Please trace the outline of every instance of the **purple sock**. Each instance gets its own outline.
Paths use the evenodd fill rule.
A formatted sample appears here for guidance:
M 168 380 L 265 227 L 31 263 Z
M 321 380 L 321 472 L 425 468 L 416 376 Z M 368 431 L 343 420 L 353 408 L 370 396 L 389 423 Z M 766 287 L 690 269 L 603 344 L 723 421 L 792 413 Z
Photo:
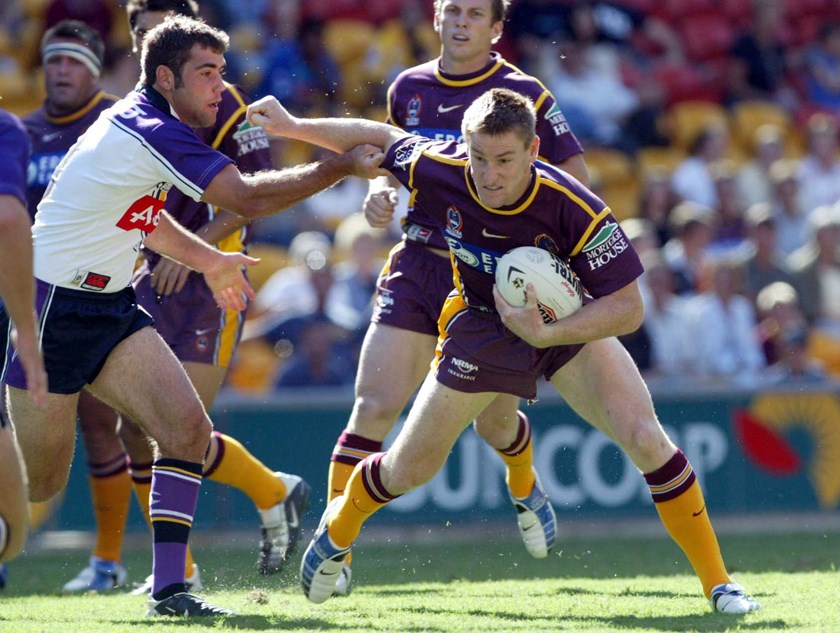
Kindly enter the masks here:
M 152 598 L 160 600 L 185 590 L 185 561 L 187 546 L 202 478 L 202 464 L 171 458 L 161 458 L 153 463 L 150 502 L 150 514 L 153 530 L 153 575 Z

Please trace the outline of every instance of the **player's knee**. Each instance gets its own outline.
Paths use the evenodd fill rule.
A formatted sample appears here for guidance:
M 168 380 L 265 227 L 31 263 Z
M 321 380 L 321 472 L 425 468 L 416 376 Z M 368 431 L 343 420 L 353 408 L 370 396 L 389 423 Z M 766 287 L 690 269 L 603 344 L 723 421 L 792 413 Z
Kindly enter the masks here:
M 384 395 L 372 394 L 357 397 L 355 401 L 350 431 L 364 437 L 384 439 L 393 427 L 402 411 L 401 404 L 392 401 Z
M 161 455 L 196 462 L 203 461 L 210 439 L 212 424 L 202 409 L 192 415 L 186 416 L 174 422 L 167 430 L 164 437 L 154 437 L 160 450 Z
M 628 418 L 616 436 L 625 451 L 635 463 L 654 461 L 660 456 L 669 443 L 667 436 L 654 416 L 640 415 L 633 418 Z

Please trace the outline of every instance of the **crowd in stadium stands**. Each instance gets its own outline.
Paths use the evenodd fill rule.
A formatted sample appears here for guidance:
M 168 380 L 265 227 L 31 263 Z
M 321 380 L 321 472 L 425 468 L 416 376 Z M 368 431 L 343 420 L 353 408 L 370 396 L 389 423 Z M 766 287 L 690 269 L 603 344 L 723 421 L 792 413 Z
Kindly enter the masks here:
M 840 377 L 840 4 L 832 0 L 515 0 L 498 49 L 512 62 L 541 79 L 554 94 L 584 149 L 594 188 L 625 226 L 647 267 L 642 279 L 647 311 L 644 325 L 624 342 L 647 377 L 677 383 L 705 378 L 721 384 L 810 383 Z M 248 392 L 314 385 L 352 385 L 358 349 L 370 313 L 369 297 L 378 267 L 400 230 L 373 231 L 359 222 L 367 184 L 352 179 L 256 226 L 254 252 L 265 260 L 253 281 L 261 287 L 229 386 Z M 273 93 L 294 113 L 310 116 L 346 114 L 384 120 L 386 88 L 400 70 L 438 55 L 438 39 L 432 28 L 432 0 L 202 0 L 202 13 L 232 35 L 228 77 L 256 97 Z M 36 109 L 43 98 L 38 43 L 44 28 L 70 16 L 94 24 L 109 44 L 103 86 L 119 96 L 131 89 L 138 73 L 119 0 L 5 0 L 0 7 L 0 105 L 21 115 Z M 320 150 L 295 142 L 279 141 L 272 146 L 278 166 L 312 160 Z

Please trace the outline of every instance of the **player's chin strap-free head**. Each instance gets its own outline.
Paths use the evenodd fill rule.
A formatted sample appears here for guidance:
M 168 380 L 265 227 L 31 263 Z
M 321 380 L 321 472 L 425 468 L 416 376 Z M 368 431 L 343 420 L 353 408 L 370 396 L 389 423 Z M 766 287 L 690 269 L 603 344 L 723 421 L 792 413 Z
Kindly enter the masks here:
M 42 58 L 44 63 L 48 62 L 50 58 L 61 55 L 69 57 L 77 60 L 84 64 L 97 79 L 100 75 L 102 70 L 102 64 L 100 60 L 94 52 L 84 44 L 64 41 L 58 41 L 46 45 L 42 51 Z

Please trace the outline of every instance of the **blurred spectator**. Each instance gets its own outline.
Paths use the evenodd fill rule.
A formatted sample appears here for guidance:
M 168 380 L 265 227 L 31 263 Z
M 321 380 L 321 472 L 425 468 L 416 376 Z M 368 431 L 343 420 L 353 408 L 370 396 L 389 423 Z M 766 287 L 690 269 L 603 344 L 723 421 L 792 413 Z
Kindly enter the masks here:
M 782 132 L 778 126 L 771 124 L 765 124 L 756 128 L 752 141 L 753 154 L 748 162 L 741 166 L 737 175 L 737 185 L 742 201 L 747 207 L 760 202 L 768 202 L 772 195 L 772 185 L 769 172 L 773 163 L 783 157 L 784 146 Z
M 620 223 L 621 227 L 634 249 L 640 257 L 651 251 L 659 252 L 661 245 L 659 237 L 653 224 L 650 220 L 644 218 L 633 217 L 624 219 Z
M 807 215 L 804 210 L 801 197 L 797 161 L 782 159 L 773 163 L 769 172 L 771 187 L 771 204 L 777 229 L 777 249 L 783 257 L 787 257 L 807 243 L 810 237 L 810 229 Z
M 689 156 L 677 165 L 672 175 L 671 183 L 674 191 L 681 199 L 691 201 L 708 207 L 715 208 L 718 202 L 713 179 L 709 166 L 725 157 L 729 142 L 729 134 L 724 126 L 714 123 L 708 125 L 699 132 L 689 148 Z
M 840 250 L 840 205 L 826 206 L 816 208 L 810 215 L 811 241 L 790 256 L 789 263 L 796 281 L 795 285 L 800 295 L 802 309 L 809 323 L 830 333 L 836 338 L 840 338 Z
M 377 101 L 385 104 L 385 90 L 393 81 L 399 72 L 434 58 L 439 54 L 440 40 L 427 14 L 426 7 L 432 5 L 431 0 L 403 0 L 398 19 L 386 22 L 377 32 L 366 57 L 365 63 L 372 82 L 382 90 Z
M 662 248 L 664 258 L 675 275 L 675 293 L 682 295 L 696 293 L 700 288 L 701 275 L 705 262 L 709 258 L 708 247 L 714 234 L 715 216 L 712 209 L 689 202 L 682 202 L 674 208 L 669 221 L 671 237 Z
M 335 231 L 337 226 L 346 218 L 357 212 L 362 206 L 368 190 L 368 181 L 359 177 L 351 176 L 307 199 L 300 203 L 301 212 L 306 214 L 321 225 L 323 231 L 331 233 Z M 330 154 L 329 150 L 322 148 L 314 148 L 313 160 L 319 160 Z
M 821 25 L 818 38 L 807 52 L 805 59 L 807 98 L 813 104 L 832 112 L 836 115 L 840 115 L 840 24 L 831 22 Z
M 301 319 L 295 343 L 291 344 L 289 356 L 280 367 L 273 386 L 278 390 L 345 386 L 353 384 L 355 373 L 355 362 L 350 353 L 343 344 L 345 333 L 325 316 L 317 314 Z
M 670 183 L 670 176 L 664 168 L 655 167 L 647 171 L 643 176 L 640 190 L 638 208 L 641 216 L 651 222 L 656 233 L 660 245 L 664 245 L 671 237 L 669 222 L 671 212 L 676 204 L 677 200 Z
M 356 213 L 344 219 L 335 231 L 335 250 L 339 261 L 334 267 L 334 283 L 330 299 L 344 306 L 346 312 L 353 315 L 352 321 L 348 319 L 347 328 L 363 334 L 367 327 L 373 310 L 372 300 L 380 270 L 384 262 L 380 254 L 385 245 L 384 239 L 385 230 L 371 227 L 362 213 Z
M 767 286 L 776 282 L 793 283 L 793 277 L 783 257 L 780 256 L 777 246 L 777 230 L 776 219 L 769 204 L 764 201 L 753 205 L 746 211 L 745 218 L 748 234 L 748 248 L 747 255 L 744 261 L 744 285 L 745 293 L 751 300 L 755 302 L 760 291 Z
M 622 148 L 622 128 L 625 120 L 637 107 L 639 103 L 637 95 L 621 82 L 620 78 L 602 65 L 597 64 L 591 49 L 586 45 L 574 42 L 567 42 L 561 46 L 562 58 L 556 72 L 546 80 L 549 88 L 556 97 L 559 106 L 576 135 L 584 146 L 604 146 Z M 591 97 L 598 94 L 598 98 Z
M 785 332 L 780 337 L 780 359 L 765 370 L 764 378 L 771 384 L 781 385 L 798 384 L 817 384 L 824 383 L 827 379 L 827 374 L 821 363 L 810 355 L 808 347 L 809 334 L 807 328 L 802 328 Z
M 310 116 L 334 116 L 340 114 L 337 96 L 340 90 L 341 76 L 340 68 L 327 49 L 323 37 L 324 24 L 319 20 L 303 20 L 295 37 L 272 40 L 268 45 L 265 57 L 265 71 L 256 91 L 257 96 L 274 95 L 294 114 Z
M 258 292 L 253 305 L 253 317 L 271 313 L 279 320 L 311 313 L 317 309 L 318 305 L 317 287 L 313 280 L 322 271 L 330 271 L 333 247 L 329 237 L 322 232 L 310 231 L 298 234 L 292 241 L 289 247 L 289 265 L 276 271 L 265 283 Z
M 44 18 L 44 30 L 48 29 L 61 21 L 69 19 L 78 20 L 86 23 L 100 34 L 102 39 L 106 44 L 106 50 L 112 48 L 108 45 L 114 25 L 115 16 L 112 10 L 112 4 L 105 0 L 51 0 L 46 8 Z
M 800 160 L 799 171 L 799 185 L 805 212 L 808 213 L 820 206 L 834 203 L 840 200 L 840 159 L 838 159 L 838 124 L 836 119 L 826 114 L 816 113 L 808 119 L 807 140 L 807 154 Z
M 737 186 L 735 166 L 731 161 L 724 159 L 710 165 L 709 170 L 715 187 L 715 191 L 718 202 L 716 207 L 717 217 L 714 235 L 709 248 L 714 255 L 734 255 L 739 253 L 743 255 L 746 244 L 747 233 L 744 217 L 744 206 Z
M 809 329 L 800 308 L 796 291 L 791 285 L 783 282 L 777 282 L 768 285 L 759 292 L 757 302 L 759 329 L 769 366 L 763 375 L 770 384 L 811 383 L 824 381 L 827 377 L 823 364 L 811 355 L 811 338 Z
M 746 100 L 773 100 L 791 106 L 791 93 L 785 82 L 785 74 L 789 64 L 786 58 L 786 48 L 782 39 L 783 15 L 785 2 L 781 0 L 753 0 L 752 24 L 740 34 L 733 46 L 728 66 L 727 88 L 725 99 L 727 105 Z
M 514 51 L 511 61 L 515 61 L 528 73 L 540 75 L 541 55 L 552 51 L 565 34 L 566 17 L 568 8 L 555 0 L 518 0 L 511 8 L 506 26 L 507 34 L 511 41 Z
M 645 306 L 643 326 L 650 341 L 650 362 L 647 370 L 649 375 L 674 378 L 685 376 L 694 370 L 686 314 L 686 299 L 675 293 L 676 277 L 662 255 L 656 251 L 649 251 L 641 256 L 645 271 L 639 281 Z
M 690 335 L 689 339 L 694 347 L 695 361 L 700 374 L 709 377 L 725 377 L 729 380 L 743 381 L 748 384 L 754 380 L 765 366 L 765 358 L 756 333 L 756 317 L 752 301 L 742 294 L 740 278 L 741 271 L 739 262 L 731 257 L 707 262 L 706 272 L 711 280 L 709 290 L 688 300 L 686 311 L 688 315 Z

